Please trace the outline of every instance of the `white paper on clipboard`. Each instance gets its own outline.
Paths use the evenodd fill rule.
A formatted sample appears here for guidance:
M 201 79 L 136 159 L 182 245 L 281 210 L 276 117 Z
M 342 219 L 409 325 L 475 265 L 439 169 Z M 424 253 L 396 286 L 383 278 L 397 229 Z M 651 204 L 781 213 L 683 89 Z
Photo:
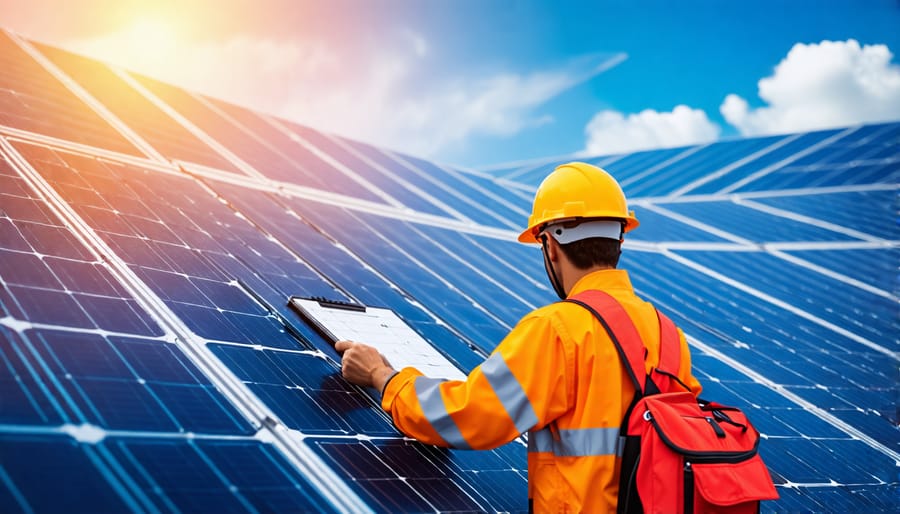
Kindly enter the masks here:
M 411 366 L 416 368 L 428 377 L 458 380 L 465 380 L 466 375 L 410 327 L 390 309 L 323 301 L 296 297 L 290 297 L 290 304 L 305 320 L 331 340 L 332 344 L 339 340 L 351 340 L 373 346 L 381 352 L 395 369 Z

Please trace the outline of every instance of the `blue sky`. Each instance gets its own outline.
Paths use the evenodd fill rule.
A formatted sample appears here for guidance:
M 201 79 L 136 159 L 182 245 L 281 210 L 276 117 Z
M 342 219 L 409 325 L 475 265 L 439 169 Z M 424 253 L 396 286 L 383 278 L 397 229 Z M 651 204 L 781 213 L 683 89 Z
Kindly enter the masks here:
M 900 4 L 896 0 L 868 1 L 598 1 L 594 2 L 440 1 L 405 1 L 185 0 L 84 0 L 77 3 L 47 0 L 0 0 L 6 28 L 29 37 L 64 47 L 198 91 L 305 123 L 314 127 L 448 163 L 475 166 L 586 151 L 612 153 L 653 146 L 675 146 L 738 136 L 803 130 L 883 119 L 900 119 L 900 67 L 895 53 L 900 51 Z

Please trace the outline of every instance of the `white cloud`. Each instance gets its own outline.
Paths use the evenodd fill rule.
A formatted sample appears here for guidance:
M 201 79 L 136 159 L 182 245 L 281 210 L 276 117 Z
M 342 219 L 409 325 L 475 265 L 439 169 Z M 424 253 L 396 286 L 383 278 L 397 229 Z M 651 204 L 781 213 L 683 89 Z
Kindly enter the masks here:
M 776 67 L 772 76 L 761 79 L 758 84 L 760 98 L 769 105 L 752 109 L 746 100 L 734 94 L 728 95 L 720 107 L 721 114 L 745 136 L 804 131 L 862 123 L 900 119 L 900 66 L 891 63 L 892 53 L 885 45 L 861 45 L 853 39 L 839 42 L 825 41 L 818 44 L 796 44 Z
M 678 105 L 670 112 L 660 112 L 648 109 L 636 114 L 625 115 L 621 112 L 609 110 L 598 112 L 586 126 L 587 143 L 584 152 L 588 154 L 607 154 L 622 153 L 646 149 L 681 146 L 711 142 L 716 140 L 720 133 L 720 127 L 709 120 L 704 110 L 693 109 L 685 105 Z
M 283 41 L 238 36 L 216 41 L 186 41 L 170 30 L 159 36 L 154 44 L 133 47 L 134 43 L 147 40 L 145 34 L 136 38 L 133 27 L 90 40 L 70 41 L 66 47 L 176 85 L 348 137 L 427 157 L 478 134 L 506 136 L 553 120 L 545 116 L 536 116 L 531 111 L 564 91 L 621 62 L 625 56 L 587 56 L 556 69 L 527 73 L 498 73 L 482 77 L 432 77 L 426 72 L 429 44 L 424 36 L 406 28 L 398 31 L 393 38 L 382 39 L 378 45 L 341 46 L 314 39 Z
M 479 78 L 461 77 L 419 85 L 416 75 L 417 70 L 418 46 L 413 46 L 414 55 L 400 53 L 384 54 L 371 59 L 360 72 L 360 82 L 340 85 L 315 97 L 292 99 L 285 107 L 285 115 L 290 118 L 302 120 L 313 126 L 388 147 L 424 156 L 431 156 L 454 145 L 464 144 L 467 138 L 477 135 L 509 136 L 528 128 L 551 122 L 551 117 L 533 115 L 534 109 L 568 89 L 605 70 L 609 59 L 588 58 L 576 60 L 562 68 L 525 74 L 501 73 Z M 356 107 L 343 114 L 350 119 L 335 120 L 333 113 L 347 110 L 347 105 Z

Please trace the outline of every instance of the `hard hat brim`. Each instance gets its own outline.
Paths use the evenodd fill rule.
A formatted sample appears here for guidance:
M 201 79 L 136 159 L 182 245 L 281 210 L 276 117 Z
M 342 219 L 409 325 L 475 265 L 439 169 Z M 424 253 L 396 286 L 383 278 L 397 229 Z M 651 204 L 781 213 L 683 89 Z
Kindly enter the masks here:
M 517 239 L 520 243 L 531 244 L 539 244 L 540 242 L 536 239 L 535 234 L 538 226 L 534 226 L 528 228 L 521 233 L 520 234 Z M 626 233 L 638 227 L 640 223 L 631 211 L 629 217 L 624 219 L 625 225 L 623 232 Z

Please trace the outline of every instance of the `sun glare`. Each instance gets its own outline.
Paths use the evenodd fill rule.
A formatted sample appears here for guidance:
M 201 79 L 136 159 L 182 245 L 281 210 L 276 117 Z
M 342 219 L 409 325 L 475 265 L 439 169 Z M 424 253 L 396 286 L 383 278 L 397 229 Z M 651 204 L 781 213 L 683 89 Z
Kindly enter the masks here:
M 123 31 L 124 47 L 120 51 L 134 59 L 150 63 L 154 63 L 166 58 L 170 58 L 175 47 L 175 32 L 169 24 L 157 19 L 138 19 Z

